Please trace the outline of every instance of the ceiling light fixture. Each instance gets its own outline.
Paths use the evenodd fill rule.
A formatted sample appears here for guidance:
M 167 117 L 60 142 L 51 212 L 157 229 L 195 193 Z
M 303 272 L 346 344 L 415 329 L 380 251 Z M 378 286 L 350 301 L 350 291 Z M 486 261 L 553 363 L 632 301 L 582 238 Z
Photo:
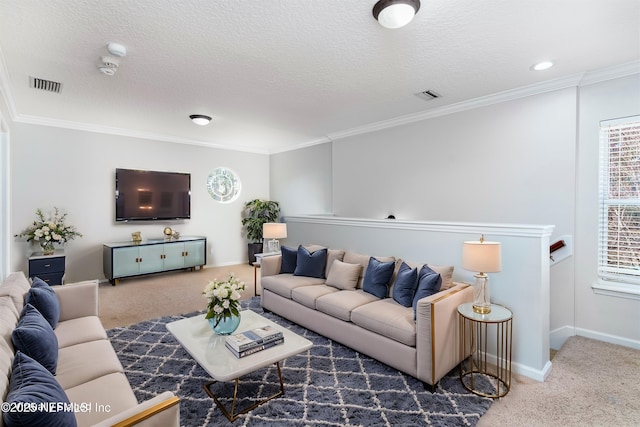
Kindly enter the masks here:
M 203 126 L 207 125 L 213 119 L 209 116 L 197 114 L 193 114 L 195 115 L 190 115 L 189 117 L 193 122 L 194 123 L 198 125 Z
M 394 29 L 402 27 L 408 24 L 413 18 L 420 8 L 420 0 L 380 0 L 373 6 L 373 15 L 384 28 Z
M 546 70 L 554 66 L 554 62 L 552 61 L 542 61 L 531 66 L 530 69 L 534 71 L 541 71 Z

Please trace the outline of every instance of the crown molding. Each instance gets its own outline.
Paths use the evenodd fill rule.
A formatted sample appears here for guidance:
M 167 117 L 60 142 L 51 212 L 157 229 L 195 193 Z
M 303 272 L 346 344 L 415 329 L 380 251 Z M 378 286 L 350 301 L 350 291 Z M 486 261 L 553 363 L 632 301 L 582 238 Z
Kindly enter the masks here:
M 526 97 L 571 87 L 576 87 L 584 77 L 584 73 L 580 73 L 569 76 L 519 88 L 485 96 L 424 111 L 395 118 L 381 121 L 335 133 L 329 134 L 330 139 L 335 140 L 372 132 L 434 118 L 501 103 Z
M 324 144 L 333 141 L 328 136 L 327 137 L 323 137 L 303 143 L 297 144 L 293 147 L 288 147 L 272 149 L 269 150 L 269 154 L 277 154 L 281 153 L 310 147 L 312 146 Z
M 638 60 L 593 71 L 580 73 L 519 88 L 473 99 L 429 110 L 369 124 L 333 133 L 327 135 L 330 140 L 335 140 L 372 132 L 451 114 L 531 96 L 572 87 L 577 87 L 640 73 L 640 60 Z
M 13 121 L 19 123 L 30 124 L 55 127 L 89 132 L 121 136 L 181 144 L 201 146 L 209 148 L 214 148 L 258 154 L 270 154 L 267 150 L 233 146 L 213 141 L 205 141 L 182 138 L 169 135 L 158 134 L 121 128 L 112 127 L 86 123 L 46 118 L 36 116 L 22 115 L 16 115 Z
M 640 59 L 623 64 L 604 68 L 586 73 L 584 79 L 580 82 L 580 86 L 583 86 L 600 82 L 624 77 L 635 74 L 640 74 Z

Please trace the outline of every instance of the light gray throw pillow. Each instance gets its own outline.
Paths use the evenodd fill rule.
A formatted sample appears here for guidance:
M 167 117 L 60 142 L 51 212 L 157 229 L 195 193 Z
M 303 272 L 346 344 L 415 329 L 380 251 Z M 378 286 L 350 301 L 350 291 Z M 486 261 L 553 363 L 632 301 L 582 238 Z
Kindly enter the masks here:
M 336 259 L 332 264 L 326 282 L 327 285 L 340 289 L 347 290 L 352 290 L 356 289 L 362 268 L 361 264 L 349 264 Z

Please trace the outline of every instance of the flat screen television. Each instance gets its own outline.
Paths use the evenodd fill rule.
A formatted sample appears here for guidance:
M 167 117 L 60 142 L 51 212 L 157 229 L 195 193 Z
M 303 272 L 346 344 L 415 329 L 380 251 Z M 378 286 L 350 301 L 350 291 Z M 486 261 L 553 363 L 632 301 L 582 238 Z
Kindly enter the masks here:
M 115 218 L 116 222 L 134 221 L 190 219 L 190 189 L 191 179 L 190 174 L 186 173 L 122 169 L 116 169 L 115 178 Z

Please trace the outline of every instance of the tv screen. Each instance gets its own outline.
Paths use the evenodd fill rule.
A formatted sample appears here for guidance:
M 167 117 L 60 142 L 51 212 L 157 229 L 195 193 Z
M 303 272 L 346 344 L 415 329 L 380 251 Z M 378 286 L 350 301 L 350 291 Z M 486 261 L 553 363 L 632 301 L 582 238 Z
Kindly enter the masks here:
M 190 174 L 185 173 L 137 170 L 125 169 L 116 169 L 115 180 L 115 221 L 190 219 Z

